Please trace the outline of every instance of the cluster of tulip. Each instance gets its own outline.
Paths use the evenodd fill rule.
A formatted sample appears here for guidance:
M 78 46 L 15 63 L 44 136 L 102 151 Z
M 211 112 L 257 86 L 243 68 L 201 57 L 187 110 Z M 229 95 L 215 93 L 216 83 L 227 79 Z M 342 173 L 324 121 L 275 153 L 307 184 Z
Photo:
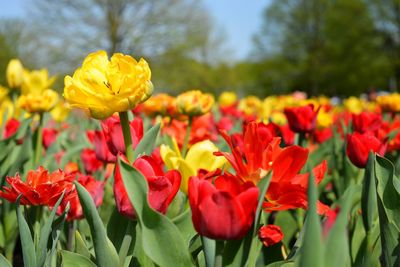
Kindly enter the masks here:
M 89 54 L 73 75 L 64 77 L 63 101 L 50 87 L 55 79 L 48 77 L 47 70 L 27 71 L 17 59 L 10 62 L 6 74 L 10 90 L 0 86 L 1 118 L 0 169 L 0 265 L 55 266 L 295 266 L 394 266 L 399 262 L 400 200 L 399 172 L 400 166 L 400 103 L 398 94 L 383 95 L 368 101 L 353 97 L 335 105 L 326 97 L 308 98 L 302 93 L 268 97 L 262 100 L 252 95 L 239 99 L 234 92 L 223 92 L 216 103 L 213 95 L 197 90 L 187 91 L 175 97 L 167 94 L 153 94 L 150 69 L 144 58 L 138 61 L 127 55 L 115 54 L 109 59 L 105 51 Z

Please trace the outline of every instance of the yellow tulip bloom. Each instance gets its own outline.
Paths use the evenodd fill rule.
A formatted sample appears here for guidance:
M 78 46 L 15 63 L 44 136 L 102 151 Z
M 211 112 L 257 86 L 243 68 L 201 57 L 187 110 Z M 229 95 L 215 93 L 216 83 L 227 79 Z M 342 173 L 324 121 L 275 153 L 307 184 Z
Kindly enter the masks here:
M 16 88 L 20 87 L 23 81 L 23 67 L 21 62 L 17 59 L 12 59 L 8 64 L 6 71 L 6 77 L 8 84 L 10 88 Z
M 51 77 L 50 78 L 47 69 L 42 69 L 40 70 L 35 70 L 31 71 L 27 70 L 24 70 L 23 75 L 23 81 L 21 86 L 22 94 L 40 94 L 51 87 L 55 80 L 55 76 Z
M 21 108 L 30 113 L 41 113 L 49 111 L 54 107 L 58 100 L 58 94 L 54 91 L 50 89 L 46 89 L 40 94 L 34 93 L 24 94 L 19 97 L 17 101 L 17 105 L 20 109 Z
M 68 115 L 70 110 L 64 101 L 59 101 L 56 105 L 50 112 L 51 117 L 57 122 L 63 122 L 66 118 Z
M 203 93 L 199 90 L 191 90 L 181 94 L 176 97 L 176 103 L 179 113 L 190 116 L 199 116 L 204 114 L 210 111 L 214 103 L 214 98 L 211 94 Z
M 134 108 L 138 104 L 148 99 L 151 95 L 153 90 L 153 86 L 151 82 L 151 72 L 147 62 L 143 58 L 138 62 L 130 56 L 119 53 L 114 54 L 109 61 L 106 51 L 99 51 L 94 53 L 89 54 L 83 62 L 82 67 L 77 69 L 72 76 L 66 76 L 64 80 L 64 96 L 71 107 L 83 109 L 89 116 L 98 119 L 104 119 L 111 116 L 114 112 L 123 112 Z
M 210 171 L 216 170 L 218 168 L 222 168 L 228 163 L 224 157 L 218 157 L 213 155 L 213 153 L 219 150 L 210 140 L 205 140 L 197 143 L 191 146 L 187 153 L 186 157 L 182 159 L 178 146 L 174 140 L 172 149 L 165 145 L 161 145 L 160 152 L 162 158 L 164 162 L 168 169 L 176 169 L 180 171 L 182 177 L 181 190 L 185 193 L 187 193 L 188 187 L 188 181 L 191 176 L 196 176 L 199 169 L 204 169 Z
M 377 103 L 381 108 L 383 111 L 392 112 L 400 112 L 400 94 L 396 93 L 394 93 L 392 94 L 385 95 L 379 96 L 377 98 Z
M 252 115 L 259 116 L 262 114 L 260 114 L 262 110 L 262 103 L 260 99 L 258 97 L 254 96 L 248 96 L 240 100 L 238 108 L 246 114 L 244 115 Z
M 218 99 L 219 106 L 223 107 L 227 107 L 231 106 L 237 102 L 237 96 L 235 92 L 227 91 L 221 94 Z

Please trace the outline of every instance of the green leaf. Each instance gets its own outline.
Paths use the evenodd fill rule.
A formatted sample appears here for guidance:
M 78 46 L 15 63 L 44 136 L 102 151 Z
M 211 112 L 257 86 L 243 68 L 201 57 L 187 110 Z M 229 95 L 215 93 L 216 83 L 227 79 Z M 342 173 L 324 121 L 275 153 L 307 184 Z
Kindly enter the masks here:
M 318 267 L 323 266 L 323 256 L 324 250 L 321 238 L 321 226 L 318 214 L 317 213 L 317 191 L 314 177 L 311 172 L 309 176 L 308 189 L 308 208 L 306 221 L 304 225 L 304 235 L 302 244 L 301 249 L 301 255 L 299 261 L 299 267 Z
M 65 267 L 77 267 L 75 266 L 82 267 L 96 267 L 96 264 L 94 263 L 88 258 L 80 254 L 79 254 L 64 250 L 61 250 L 62 262 L 62 266 Z
M 347 229 L 348 220 L 348 216 L 351 206 L 353 198 L 355 194 L 355 190 L 354 186 L 350 186 L 346 191 L 339 206 L 340 207 L 340 211 L 333 226 L 330 230 L 328 237 L 325 244 L 325 249 L 324 266 L 330 266 L 334 267 L 339 266 L 351 266 L 351 261 L 349 252 L 350 250 Z
M 0 266 L 5 267 L 12 267 L 11 263 L 1 254 L 0 255 Z
M 147 199 L 148 189 L 147 182 L 140 172 L 123 161 L 119 160 L 122 178 L 130 200 L 135 208 L 142 234 L 142 242 L 145 253 L 157 264 L 161 266 L 193 266 L 191 260 L 187 245 L 178 228 L 165 216 L 153 210 L 149 205 Z
M 119 262 L 118 255 L 115 249 L 112 244 L 107 237 L 105 229 L 97 210 L 92 198 L 85 188 L 76 181 L 74 183 L 76 186 L 79 197 L 84 213 L 86 219 L 90 227 L 91 232 L 95 251 L 97 265 L 101 267 L 115 266 L 119 266 Z
M 282 242 L 285 246 L 287 248 L 289 248 L 289 244 L 292 239 L 297 231 L 297 227 L 298 227 L 296 220 L 294 219 L 292 214 L 288 211 L 281 211 L 276 214 L 274 224 L 280 227 L 284 235 Z
M 286 261 L 278 261 L 280 262 L 275 262 L 268 265 L 265 267 L 294 267 L 295 265 L 295 263 L 294 262 Z
M 375 174 L 377 186 L 378 211 L 381 234 L 382 255 L 381 259 L 384 266 L 400 266 L 400 248 L 399 244 L 400 236 L 400 196 L 394 186 L 393 181 L 398 178 L 394 176 L 394 166 L 390 161 L 380 156 L 376 156 L 375 165 Z
M 88 248 L 79 231 L 75 231 L 75 250 L 77 253 L 82 255 L 86 257 L 86 258 L 90 258 L 91 256 L 91 254 Z
M 196 232 L 193 225 L 191 217 L 192 213 L 190 208 L 187 208 L 186 211 L 185 211 L 178 216 L 172 219 L 172 221 L 178 228 L 180 230 L 183 237 L 188 248 L 191 239 L 196 235 Z
M 41 230 L 38 248 L 37 257 L 38 255 L 37 262 L 37 266 L 43 266 L 46 260 L 47 250 L 47 246 L 49 238 L 49 236 L 52 230 L 52 225 L 57 209 L 61 202 L 64 196 L 65 192 L 66 191 L 64 191 L 53 208 L 42 229 Z
M 156 142 L 160 129 L 160 123 L 158 123 L 151 128 L 146 132 L 141 140 L 136 147 L 134 151 L 134 158 L 136 158 L 141 155 L 145 154 L 146 155 L 151 155 L 154 149 Z
M 117 208 L 114 208 L 111 216 L 108 222 L 107 227 L 107 234 L 110 240 L 114 245 L 114 246 L 118 252 L 119 251 L 124 238 L 126 233 L 125 228 L 126 230 L 129 224 L 130 224 L 130 220 L 126 217 L 121 215 L 118 210 Z
M 31 233 L 28 225 L 22 213 L 20 205 L 20 199 L 22 196 L 22 194 L 17 198 L 16 203 L 16 209 L 19 228 L 19 233 L 20 233 L 22 252 L 23 254 L 24 266 L 29 267 L 35 267 L 36 265 L 36 256 L 35 249 Z
M 375 156 L 373 152 L 369 152 L 368 162 L 365 170 L 365 174 L 363 182 L 362 193 L 362 198 L 361 203 L 363 223 L 366 232 L 369 232 L 372 227 L 374 221 L 377 216 L 377 201 L 375 181 L 375 172 L 374 168 L 375 164 Z

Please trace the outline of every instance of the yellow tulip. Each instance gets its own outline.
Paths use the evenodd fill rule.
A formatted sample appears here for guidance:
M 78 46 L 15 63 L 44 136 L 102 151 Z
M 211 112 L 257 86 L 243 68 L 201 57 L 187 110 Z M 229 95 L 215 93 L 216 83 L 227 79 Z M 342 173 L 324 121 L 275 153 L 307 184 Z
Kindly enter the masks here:
M 238 108 L 246 114 L 244 115 L 254 115 L 259 116 L 262 110 L 262 103 L 260 99 L 258 97 L 254 96 L 248 96 L 240 100 Z
M 71 107 L 83 109 L 89 116 L 98 119 L 104 119 L 111 116 L 114 112 L 123 112 L 135 108 L 139 103 L 143 102 L 149 98 L 153 91 L 153 86 L 151 82 L 151 72 L 147 62 L 143 58 L 138 62 L 130 56 L 119 53 L 114 54 L 109 61 L 106 51 L 99 51 L 94 53 L 89 54 L 83 62 L 82 67 L 77 69 L 72 76 L 66 76 L 64 80 L 64 96 Z
M 40 94 L 34 93 L 24 94 L 20 96 L 17 100 L 17 105 L 20 109 L 21 108 L 30 113 L 41 113 L 49 111 L 54 107 L 58 100 L 58 94 L 54 91 L 50 89 L 46 89 Z
M 8 95 L 9 91 L 8 89 L 0 85 L 0 103 L 1 103 L 6 99 L 8 99 Z
M 176 103 L 179 113 L 190 116 L 199 116 L 204 114 L 210 111 L 214 103 L 214 98 L 211 94 L 203 93 L 199 90 L 191 90 L 181 94 L 176 97 Z
M 220 107 L 228 107 L 234 105 L 237 101 L 237 96 L 235 92 L 227 91 L 225 91 L 219 96 L 218 101 Z
M 343 101 L 343 104 L 346 110 L 352 113 L 357 114 L 361 113 L 363 110 L 363 104 L 361 100 L 358 98 L 353 96 Z
M 331 113 L 330 112 L 326 112 L 322 107 L 318 112 L 316 125 L 318 129 L 324 129 L 330 127 L 333 123 L 333 117 Z
M 56 105 L 50 112 L 51 117 L 57 122 L 63 122 L 66 118 L 68 115 L 70 110 L 64 101 L 59 101 Z
M 42 69 L 40 70 L 35 70 L 31 71 L 27 70 L 24 70 L 23 75 L 23 81 L 21 86 L 22 94 L 40 94 L 51 87 L 55 80 L 55 76 L 51 77 L 50 78 L 47 69 Z
M 191 146 L 187 153 L 186 157 L 182 158 L 175 140 L 173 142 L 173 149 L 165 145 L 161 145 L 160 152 L 162 158 L 164 162 L 168 169 L 176 169 L 180 171 L 182 177 L 181 190 L 185 193 L 187 193 L 188 187 L 188 181 L 191 176 L 196 176 L 199 169 L 204 169 L 210 171 L 216 170 L 218 168 L 222 168 L 227 165 L 227 160 L 223 157 L 214 156 L 213 153 L 219 150 L 211 141 L 207 140 L 199 142 Z
M 383 111 L 392 112 L 400 112 L 400 94 L 396 93 L 392 94 L 391 94 L 379 96 L 377 98 L 377 103 L 381 108 Z
M 278 125 L 282 126 L 286 124 L 287 124 L 287 120 L 285 114 L 282 112 L 278 111 L 271 113 L 270 119 L 272 122 Z
M 177 114 L 175 99 L 174 97 L 164 93 L 163 93 L 152 96 L 145 102 L 143 104 L 142 111 L 147 115 L 151 117 L 158 116 L 156 115 L 167 116 L 173 116 Z
M 16 88 L 20 87 L 23 81 L 23 67 L 21 62 L 17 59 L 12 59 L 8 64 L 6 71 L 6 76 L 8 84 L 10 88 Z

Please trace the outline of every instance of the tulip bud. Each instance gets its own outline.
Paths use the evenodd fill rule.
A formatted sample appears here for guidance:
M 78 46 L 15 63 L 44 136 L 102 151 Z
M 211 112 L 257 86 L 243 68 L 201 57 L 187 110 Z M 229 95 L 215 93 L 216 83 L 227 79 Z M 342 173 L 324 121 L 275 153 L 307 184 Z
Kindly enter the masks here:
M 311 132 L 315 129 L 317 116 L 319 109 L 315 110 L 313 103 L 308 105 L 299 107 L 285 108 L 284 112 L 286 116 L 291 130 L 298 133 L 307 133 Z
M 23 79 L 23 67 L 21 63 L 18 59 L 12 59 L 8 64 L 6 71 L 6 76 L 8 84 L 10 88 L 17 88 L 21 86 Z
M 368 160 L 369 152 L 372 151 L 382 156 L 383 156 L 386 150 L 386 143 L 383 143 L 373 135 L 369 133 L 360 134 L 356 132 L 355 133 L 347 135 L 347 147 L 346 152 L 351 162 L 356 166 L 360 168 L 365 168 Z
M 283 239 L 284 235 L 279 226 L 273 225 L 267 225 L 261 227 L 258 232 L 258 236 L 260 240 L 266 247 L 274 245 L 278 243 Z

